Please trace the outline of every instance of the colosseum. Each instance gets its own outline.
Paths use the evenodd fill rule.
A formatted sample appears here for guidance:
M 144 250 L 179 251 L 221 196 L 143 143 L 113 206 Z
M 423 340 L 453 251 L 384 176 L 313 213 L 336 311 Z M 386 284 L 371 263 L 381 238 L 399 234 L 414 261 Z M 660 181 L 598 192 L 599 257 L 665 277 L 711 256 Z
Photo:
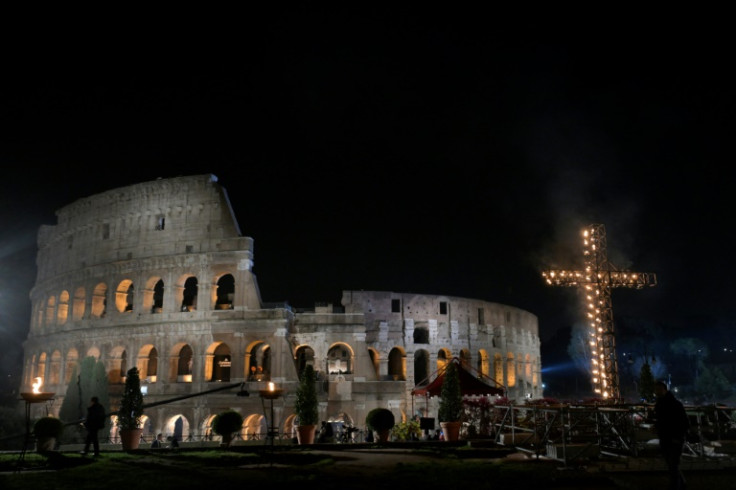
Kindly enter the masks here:
M 22 391 L 29 391 L 39 377 L 44 391 L 56 393 L 51 409 L 57 416 L 66 392 L 74 383 L 72 372 L 84 358 L 92 356 L 104 364 L 108 380 L 110 411 L 116 410 L 128 368 L 138 366 L 145 396 L 145 435 L 173 434 L 184 442 L 211 438 L 211 418 L 228 408 L 243 414 L 242 440 L 262 438 L 268 429 L 292 435 L 294 394 L 300 372 L 310 363 L 318 373 L 321 419 L 363 428 L 366 413 L 376 407 L 389 407 L 399 421 L 413 416 L 436 417 L 437 397 L 416 399 L 415 388 L 427 385 L 446 362 L 457 357 L 477 378 L 502 387 L 510 400 L 542 397 L 537 316 L 518 308 L 486 301 L 446 296 L 376 291 L 343 291 L 341 305 L 315 303 L 315 307 L 304 310 L 263 302 L 254 271 L 254 240 L 242 235 L 225 190 L 213 174 L 162 179 L 119 188 L 78 200 L 56 211 L 57 225 L 43 225 L 38 232 L 37 277 L 31 292 L 32 318 L 25 351 Z M 283 395 L 269 404 L 259 394 L 271 382 L 283 390 Z M 116 441 L 116 429 L 113 423 L 105 439 Z

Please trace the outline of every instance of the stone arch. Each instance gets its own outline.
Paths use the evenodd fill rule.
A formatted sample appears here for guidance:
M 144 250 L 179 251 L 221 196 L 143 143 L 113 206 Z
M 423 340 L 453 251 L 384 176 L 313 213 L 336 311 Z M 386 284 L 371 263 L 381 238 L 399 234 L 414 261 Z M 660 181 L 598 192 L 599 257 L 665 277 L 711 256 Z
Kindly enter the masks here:
M 92 302 L 92 306 L 91 313 L 93 317 L 98 318 L 104 318 L 106 314 L 107 302 L 107 285 L 101 282 L 96 285 L 93 291 Z
M 71 382 L 74 369 L 77 366 L 79 359 L 78 351 L 74 348 L 71 348 L 67 353 L 66 357 L 64 375 L 64 383 L 68 385 Z
M 268 430 L 265 417 L 262 415 L 256 414 L 252 414 L 245 417 L 240 434 L 242 439 L 246 441 L 251 440 L 260 440 L 262 436 L 266 435 Z
M 62 357 L 60 350 L 54 350 L 51 356 L 49 368 L 49 384 L 56 385 L 60 384 Z
M 65 325 L 68 319 L 69 305 L 70 296 L 67 290 L 63 290 L 59 296 L 59 303 L 57 309 L 57 325 Z
M 524 363 L 525 373 L 524 377 L 526 382 L 530 384 L 532 381 L 532 365 L 531 358 L 530 354 L 526 354 L 524 357 Z
M 216 277 L 213 284 L 211 301 L 214 309 L 222 310 L 233 309 L 234 304 L 235 286 L 235 281 L 234 276 L 230 273 L 226 273 Z
M 459 355 L 459 359 L 462 365 L 467 366 L 465 367 L 471 366 L 471 357 L 472 357 L 469 349 L 466 348 L 462 348 L 464 349 L 461 349 Z
M 209 346 L 206 352 L 205 369 L 205 381 L 212 381 L 225 382 L 230 381 L 230 377 L 232 361 L 231 349 L 225 342 L 215 342 Z
M 506 381 L 506 387 L 514 387 L 516 384 L 516 368 L 514 355 L 511 351 L 507 353 L 507 358 L 506 362 L 507 366 L 506 375 L 507 376 Z
M 167 419 L 164 425 L 164 432 L 166 440 L 169 440 L 169 437 L 178 439 L 176 441 L 183 441 L 190 437 L 190 424 L 188 419 L 182 414 L 175 414 Z
M 376 379 L 380 379 L 380 354 L 375 348 L 369 347 L 368 350 L 369 357 L 374 370 L 375 371 Z
M 293 413 L 286 417 L 284 424 L 284 433 L 287 437 L 293 439 L 291 440 L 296 440 L 297 436 L 297 419 L 296 414 Z
M 142 308 L 144 312 L 149 312 L 153 314 L 161 313 L 163 312 L 164 290 L 164 280 L 159 276 L 152 276 L 146 281 L 142 296 L 143 304 Z
M 173 381 L 177 382 L 192 383 L 192 378 L 194 354 L 192 347 L 188 344 L 184 343 L 176 344 L 172 349 L 172 353 L 170 361 Z
M 295 357 L 294 355 L 297 371 L 300 379 L 307 365 L 312 365 L 316 372 L 318 368 L 315 364 L 315 351 L 308 345 L 300 345 L 295 350 Z
M 35 377 L 40 378 L 42 383 L 46 383 L 46 370 L 47 354 L 43 351 L 39 356 L 37 365 L 36 366 Z
M 428 351 L 424 349 L 419 349 L 414 354 L 414 384 L 417 386 L 423 386 L 429 383 L 430 369 L 430 356 Z
M 497 383 L 503 384 L 504 379 L 504 375 L 503 373 L 504 369 L 503 356 L 499 353 L 494 353 L 494 378 Z
M 405 351 L 400 347 L 393 347 L 389 353 L 388 360 L 388 374 L 390 379 L 405 381 L 406 379 L 406 358 Z
M 128 279 L 124 279 L 117 286 L 115 294 L 115 306 L 119 313 L 132 312 L 134 307 L 133 305 L 134 297 L 134 285 L 132 280 Z
M 196 310 L 198 291 L 198 281 L 197 277 L 191 274 L 187 274 L 180 277 L 177 283 L 176 290 L 177 297 L 176 300 L 180 305 L 180 311 L 192 311 Z
M 120 384 L 124 383 L 127 372 L 127 350 L 122 346 L 117 346 L 110 350 L 107 364 L 108 380 L 110 384 Z
M 203 420 L 201 428 L 203 437 L 204 440 L 208 441 L 212 441 L 214 434 L 212 427 L 212 423 L 217 414 L 211 414 Z
M 56 297 L 52 295 L 47 300 L 46 304 L 45 325 L 48 326 L 53 325 L 54 321 L 56 306 Z
M 478 349 L 477 371 L 481 374 L 482 377 L 491 377 L 490 370 L 490 361 L 488 353 L 485 349 Z
M 85 311 L 86 291 L 84 287 L 78 287 L 75 291 L 72 306 L 72 317 L 73 321 L 78 321 L 82 320 Z
M 246 350 L 244 367 L 245 369 L 245 378 L 254 381 L 266 381 L 270 380 L 271 364 L 271 353 L 270 344 L 263 341 L 257 341 L 250 344 Z
M 425 326 L 415 326 L 413 334 L 413 344 L 430 344 L 429 333 L 429 329 Z
M 101 354 L 99 348 L 95 346 L 92 346 L 88 348 L 85 358 L 86 357 L 93 357 L 97 360 L 99 360 Z
M 336 375 L 353 373 L 354 353 L 351 347 L 347 344 L 343 342 L 335 342 L 329 348 L 327 354 L 327 373 Z
M 148 344 L 141 347 L 138 354 L 137 365 L 141 381 L 144 380 L 149 383 L 154 383 L 157 381 L 158 369 L 158 352 L 153 344 Z
M 439 348 L 437 355 L 437 364 L 436 368 L 437 372 L 441 372 L 445 367 L 452 357 L 451 351 L 446 348 Z

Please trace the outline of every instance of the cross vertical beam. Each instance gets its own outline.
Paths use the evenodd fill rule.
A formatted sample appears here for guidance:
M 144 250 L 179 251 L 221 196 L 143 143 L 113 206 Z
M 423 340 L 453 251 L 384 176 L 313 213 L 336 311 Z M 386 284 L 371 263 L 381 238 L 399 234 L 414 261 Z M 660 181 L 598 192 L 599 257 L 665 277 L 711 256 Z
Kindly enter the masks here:
M 543 270 L 542 275 L 549 285 L 583 288 L 585 295 L 585 303 L 589 325 L 589 348 L 591 356 L 591 378 L 594 392 L 603 398 L 616 401 L 620 400 L 620 394 L 611 293 L 613 288 L 621 287 L 641 289 L 647 286 L 656 286 L 656 274 L 621 271 L 608 261 L 605 226 L 601 224 L 591 224 L 582 231 L 584 266 L 584 270 Z

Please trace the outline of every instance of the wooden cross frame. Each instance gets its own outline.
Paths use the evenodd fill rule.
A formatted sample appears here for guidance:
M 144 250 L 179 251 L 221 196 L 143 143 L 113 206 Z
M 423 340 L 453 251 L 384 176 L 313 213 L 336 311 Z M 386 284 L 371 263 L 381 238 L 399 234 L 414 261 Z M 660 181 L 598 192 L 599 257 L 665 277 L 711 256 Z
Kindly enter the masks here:
M 589 327 L 592 382 L 594 392 L 605 400 L 620 401 L 620 394 L 611 293 L 612 289 L 621 287 L 642 289 L 646 286 L 656 286 L 656 273 L 641 273 L 619 270 L 609 262 L 607 256 L 605 227 L 601 224 L 592 224 L 583 230 L 583 240 L 584 270 L 548 270 L 541 273 L 549 285 L 584 288 Z

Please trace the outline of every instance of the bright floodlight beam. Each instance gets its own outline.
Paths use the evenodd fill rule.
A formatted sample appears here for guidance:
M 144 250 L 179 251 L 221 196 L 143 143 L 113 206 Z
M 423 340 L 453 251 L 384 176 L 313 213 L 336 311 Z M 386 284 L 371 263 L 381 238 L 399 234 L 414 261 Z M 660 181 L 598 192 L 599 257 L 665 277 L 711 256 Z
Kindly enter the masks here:
M 601 224 L 592 224 L 583 230 L 583 240 L 584 270 L 549 270 L 541 272 L 543 277 L 549 285 L 583 288 L 589 326 L 589 341 L 591 356 L 591 379 L 593 386 L 593 391 L 605 400 L 620 401 L 620 395 L 611 294 L 611 289 L 622 287 L 637 289 L 656 286 L 656 274 L 625 271 L 620 271 L 607 260 L 605 227 Z

